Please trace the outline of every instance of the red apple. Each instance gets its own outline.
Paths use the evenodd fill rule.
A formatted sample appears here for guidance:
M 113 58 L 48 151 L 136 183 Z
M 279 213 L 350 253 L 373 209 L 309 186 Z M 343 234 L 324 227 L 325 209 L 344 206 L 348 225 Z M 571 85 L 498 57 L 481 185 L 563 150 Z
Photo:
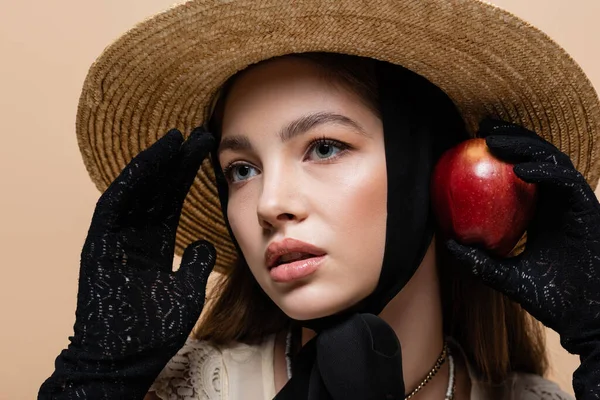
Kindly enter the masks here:
M 537 197 L 537 186 L 526 182 L 517 177 L 513 170 L 513 165 L 497 158 L 489 150 L 483 138 L 474 138 L 463 142 L 445 152 L 437 163 L 432 176 L 431 189 L 432 206 L 442 233 L 463 244 L 483 247 L 496 256 L 505 257 L 512 251 L 524 233 L 534 213 Z

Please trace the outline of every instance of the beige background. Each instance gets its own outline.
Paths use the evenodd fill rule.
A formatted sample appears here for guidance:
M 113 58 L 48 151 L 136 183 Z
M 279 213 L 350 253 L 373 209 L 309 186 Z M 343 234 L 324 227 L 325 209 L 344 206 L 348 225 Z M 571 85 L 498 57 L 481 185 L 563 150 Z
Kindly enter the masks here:
M 34 399 L 40 384 L 52 372 L 54 359 L 67 342 L 72 330 L 76 298 L 79 255 L 99 193 L 89 180 L 80 157 L 74 133 L 74 122 L 79 91 L 89 66 L 106 45 L 136 22 L 170 5 L 172 0 L 114 0 L 92 1 L 70 0 L 40 1 L 15 1 L 1 0 L 0 5 L 0 122 L 2 129 L 0 148 L 0 247 L 3 259 L 0 285 L 0 399 Z M 585 70 L 596 87 L 600 89 L 600 2 L 596 0 L 498 0 L 494 2 L 540 27 L 567 49 Z M 556 335 L 550 333 L 550 347 L 556 379 L 564 389 L 570 390 L 570 374 L 577 364 L 576 358 L 565 353 L 558 344 Z

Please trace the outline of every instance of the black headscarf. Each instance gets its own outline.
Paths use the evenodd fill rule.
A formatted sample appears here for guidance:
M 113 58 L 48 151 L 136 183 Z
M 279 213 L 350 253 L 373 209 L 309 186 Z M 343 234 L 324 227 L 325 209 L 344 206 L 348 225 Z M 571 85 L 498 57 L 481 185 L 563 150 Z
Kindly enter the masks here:
M 430 177 L 436 162 L 444 151 L 467 137 L 462 119 L 450 99 L 438 88 L 422 77 L 402 67 L 382 61 L 375 61 L 380 109 L 383 124 L 387 177 L 387 214 L 385 251 L 378 285 L 370 295 L 355 305 L 334 315 L 316 319 L 296 322 L 315 331 L 317 335 L 306 344 L 295 358 L 292 366 L 293 376 L 274 399 L 281 400 L 314 400 L 333 399 L 337 400 L 394 399 L 404 398 L 405 392 L 402 376 L 401 349 L 396 334 L 390 326 L 377 316 L 391 299 L 404 287 L 421 263 L 433 237 L 435 225 L 429 199 Z M 228 194 L 228 187 L 215 153 L 212 158 L 222 207 L 229 232 L 241 258 L 241 252 L 229 225 L 226 214 Z

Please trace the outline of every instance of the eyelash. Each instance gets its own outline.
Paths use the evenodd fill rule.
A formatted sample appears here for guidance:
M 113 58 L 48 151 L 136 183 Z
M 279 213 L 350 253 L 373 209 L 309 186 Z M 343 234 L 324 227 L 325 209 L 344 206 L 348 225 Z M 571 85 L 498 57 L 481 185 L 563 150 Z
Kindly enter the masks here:
M 321 162 L 325 162 L 325 163 L 338 158 L 347 152 L 352 147 L 344 142 L 337 140 L 328 138 L 324 136 L 311 140 L 308 144 L 306 154 L 312 151 L 318 146 L 323 144 L 326 145 L 335 146 L 341 150 L 335 155 L 322 160 Z M 244 162 L 232 161 L 223 168 L 223 172 L 228 182 L 233 183 L 240 183 L 246 181 L 234 182 L 231 176 L 233 169 L 237 166 L 249 165 Z

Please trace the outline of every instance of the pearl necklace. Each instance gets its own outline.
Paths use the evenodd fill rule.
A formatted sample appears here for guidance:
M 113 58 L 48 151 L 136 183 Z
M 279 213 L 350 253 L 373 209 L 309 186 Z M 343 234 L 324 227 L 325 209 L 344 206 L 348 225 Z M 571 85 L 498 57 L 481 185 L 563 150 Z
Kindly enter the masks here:
M 454 396 L 455 386 L 455 366 L 453 358 L 445 342 L 442 352 L 433 367 L 422 382 L 408 395 L 404 398 L 407 400 L 414 396 L 419 391 L 432 379 L 439 370 L 447 357 L 449 362 L 449 378 L 448 385 L 444 400 L 452 400 Z M 287 374 L 289 380 L 292 376 L 291 359 L 291 329 L 287 332 L 286 341 L 286 349 L 285 351 Z

